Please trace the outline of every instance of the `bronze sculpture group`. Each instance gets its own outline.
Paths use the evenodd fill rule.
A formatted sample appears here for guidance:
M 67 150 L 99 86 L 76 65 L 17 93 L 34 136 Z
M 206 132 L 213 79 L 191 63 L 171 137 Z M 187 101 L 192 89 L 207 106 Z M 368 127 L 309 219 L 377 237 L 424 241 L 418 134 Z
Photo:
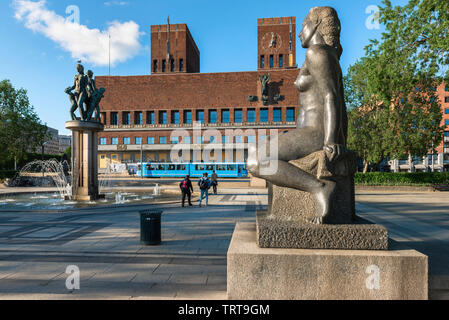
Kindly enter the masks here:
M 87 76 L 84 72 L 84 68 L 81 64 L 77 64 L 76 68 L 78 72 L 74 79 L 74 85 L 65 89 L 65 92 L 69 97 L 71 104 L 70 115 L 72 120 L 77 120 L 75 112 L 78 108 L 82 121 L 93 121 L 100 122 L 100 109 L 99 105 L 101 100 L 104 96 L 106 90 L 102 87 L 97 89 L 95 81 L 93 77 L 93 72 L 90 70 L 87 71 Z M 93 116 L 95 111 L 95 118 Z

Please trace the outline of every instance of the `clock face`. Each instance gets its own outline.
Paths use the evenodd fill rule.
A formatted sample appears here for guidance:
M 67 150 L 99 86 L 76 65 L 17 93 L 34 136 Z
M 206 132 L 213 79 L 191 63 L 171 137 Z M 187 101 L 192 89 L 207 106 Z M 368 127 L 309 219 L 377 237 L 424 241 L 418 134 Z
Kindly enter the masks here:
M 281 36 L 277 33 L 273 32 L 268 32 L 263 36 L 262 43 L 263 49 L 273 53 L 279 51 L 279 50 L 282 46 L 282 40 Z

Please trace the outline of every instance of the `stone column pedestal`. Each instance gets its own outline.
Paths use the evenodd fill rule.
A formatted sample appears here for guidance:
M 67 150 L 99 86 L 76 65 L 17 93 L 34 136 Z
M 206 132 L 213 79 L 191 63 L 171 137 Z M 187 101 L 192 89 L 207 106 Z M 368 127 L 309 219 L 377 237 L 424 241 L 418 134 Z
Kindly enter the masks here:
M 104 125 L 97 122 L 71 121 L 66 122 L 66 128 L 72 131 L 72 199 L 79 201 L 92 201 L 97 200 L 102 197 L 99 195 L 98 174 L 98 132 L 103 131 L 104 129 Z

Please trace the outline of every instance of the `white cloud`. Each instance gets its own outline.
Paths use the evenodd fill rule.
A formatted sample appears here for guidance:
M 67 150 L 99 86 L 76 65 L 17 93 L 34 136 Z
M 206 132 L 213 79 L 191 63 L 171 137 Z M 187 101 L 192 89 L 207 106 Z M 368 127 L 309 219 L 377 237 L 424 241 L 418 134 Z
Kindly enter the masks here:
M 53 11 L 48 10 L 46 6 L 46 0 L 33 1 L 27 0 L 14 0 L 13 5 L 15 12 L 15 18 L 20 21 L 23 21 L 26 28 L 42 34 L 56 43 L 62 48 L 70 53 L 74 59 L 80 59 L 84 62 L 88 62 L 98 66 L 107 66 L 109 62 L 109 33 L 111 36 L 111 64 L 114 65 L 125 61 L 135 56 L 142 48 L 138 38 L 143 34 L 140 30 L 139 25 L 132 21 L 122 23 L 118 21 L 109 22 L 107 30 L 89 29 L 87 26 L 72 22 L 62 16 L 57 14 Z

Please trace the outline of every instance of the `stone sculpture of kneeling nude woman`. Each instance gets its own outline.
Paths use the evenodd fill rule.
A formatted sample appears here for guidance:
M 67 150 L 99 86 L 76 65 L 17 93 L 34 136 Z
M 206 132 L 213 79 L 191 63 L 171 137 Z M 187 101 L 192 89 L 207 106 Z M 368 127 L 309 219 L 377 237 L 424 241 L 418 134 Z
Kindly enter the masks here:
M 316 215 L 308 221 L 315 224 L 324 224 L 331 211 L 336 191 L 336 183 L 328 180 L 320 180 L 315 176 L 289 163 L 289 161 L 301 159 L 315 152 L 324 150 L 329 162 L 337 161 L 346 151 L 347 129 L 347 118 L 341 67 L 339 61 L 343 50 L 340 44 L 340 37 L 341 25 L 336 11 L 329 7 L 316 7 L 311 9 L 304 21 L 302 30 L 299 36 L 303 47 L 307 49 L 305 62 L 301 69 L 295 85 L 300 93 L 299 100 L 300 112 L 295 130 L 280 135 L 278 139 L 278 154 L 271 153 L 263 159 L 259 159 L 255 145 L 249 148 L 248 169 L 254 176 L 265 179 L 275 185 L 308 192 L 312 194 L 316 202 Z M 265 175 L 262 168 L 273 161 L 277 161 L 277 170 L 275 174 Z M 267 148 L 271 144 L 267 139 L 259 148 Z

